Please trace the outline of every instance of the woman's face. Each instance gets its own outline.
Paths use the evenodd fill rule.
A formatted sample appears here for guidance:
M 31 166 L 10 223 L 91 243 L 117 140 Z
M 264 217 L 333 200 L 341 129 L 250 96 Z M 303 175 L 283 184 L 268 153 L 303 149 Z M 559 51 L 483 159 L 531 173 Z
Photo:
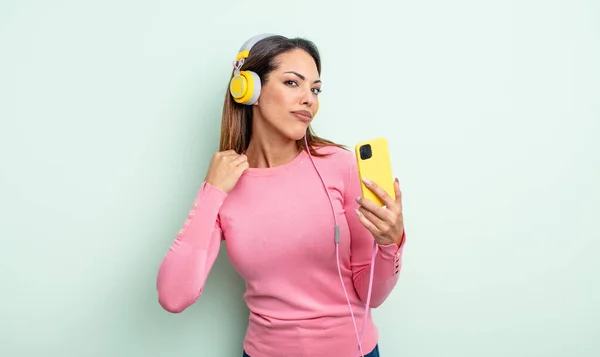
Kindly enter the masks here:
M 299 49 L 277 56 L 277 69 L 270 73 L 267 81 L 262 85 L 260 97 L 255 104 L 254 119 L 259 130 L 266 129 L 274 134 L 283 136 L 288 139 L 295 140 L 302 139 L 318 108 L 318 97 L 321 86 L 319 75 L 315 62 L 309 54 Z

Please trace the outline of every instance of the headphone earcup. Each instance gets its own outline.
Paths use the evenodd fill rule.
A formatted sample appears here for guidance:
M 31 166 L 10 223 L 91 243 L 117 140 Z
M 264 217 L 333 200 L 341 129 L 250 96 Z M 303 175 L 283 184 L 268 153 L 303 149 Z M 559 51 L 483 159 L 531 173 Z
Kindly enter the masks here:
M 260 94 L 261 84 L 260 78 L 257 74 L 251 71 L 241 71 L 238 75 L 234 75 L 230 82 L 229 89 L 232 96 L 237 103 L 248 105 L 252 105 L 257 101 Z

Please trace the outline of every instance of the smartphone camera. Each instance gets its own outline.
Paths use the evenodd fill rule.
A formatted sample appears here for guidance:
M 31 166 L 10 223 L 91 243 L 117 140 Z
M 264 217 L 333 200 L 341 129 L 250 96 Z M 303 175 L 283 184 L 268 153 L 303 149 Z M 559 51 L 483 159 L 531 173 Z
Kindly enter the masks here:
M 368 144 L 361 146 L 359 150 L 360 156 L 362 160 L 366 160 L 372 157 L 372 153 L 371 146 Z

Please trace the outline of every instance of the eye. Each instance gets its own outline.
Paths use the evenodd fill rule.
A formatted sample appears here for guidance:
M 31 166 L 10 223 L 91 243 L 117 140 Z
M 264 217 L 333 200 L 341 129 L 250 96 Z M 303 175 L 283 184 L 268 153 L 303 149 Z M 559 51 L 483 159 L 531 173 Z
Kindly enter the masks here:
M 297 81 L 293 80 L 287 80 L 283 83 L 289 86 L 297 87 L 299 86 Z M 319 88 L 312 88 L 311 91 L 316 95 L 320 94 L 323 91 Z

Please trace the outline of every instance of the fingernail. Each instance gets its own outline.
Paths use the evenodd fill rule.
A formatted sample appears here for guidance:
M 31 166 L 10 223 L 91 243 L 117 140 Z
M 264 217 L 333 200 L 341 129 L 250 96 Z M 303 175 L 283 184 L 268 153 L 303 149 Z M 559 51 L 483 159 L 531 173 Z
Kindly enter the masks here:
M 358 202 L 360 202 L 361 197 L 359 196 L 354 199 Z
M 357 216 L 360 216 L 361 214 L 359 210 L 357 209 L 355 209 L 355 212 Z
M 372 182 L 368 179 L 367 178 L 363 178 L 363 182 L 367 185 L 371 185 Z

